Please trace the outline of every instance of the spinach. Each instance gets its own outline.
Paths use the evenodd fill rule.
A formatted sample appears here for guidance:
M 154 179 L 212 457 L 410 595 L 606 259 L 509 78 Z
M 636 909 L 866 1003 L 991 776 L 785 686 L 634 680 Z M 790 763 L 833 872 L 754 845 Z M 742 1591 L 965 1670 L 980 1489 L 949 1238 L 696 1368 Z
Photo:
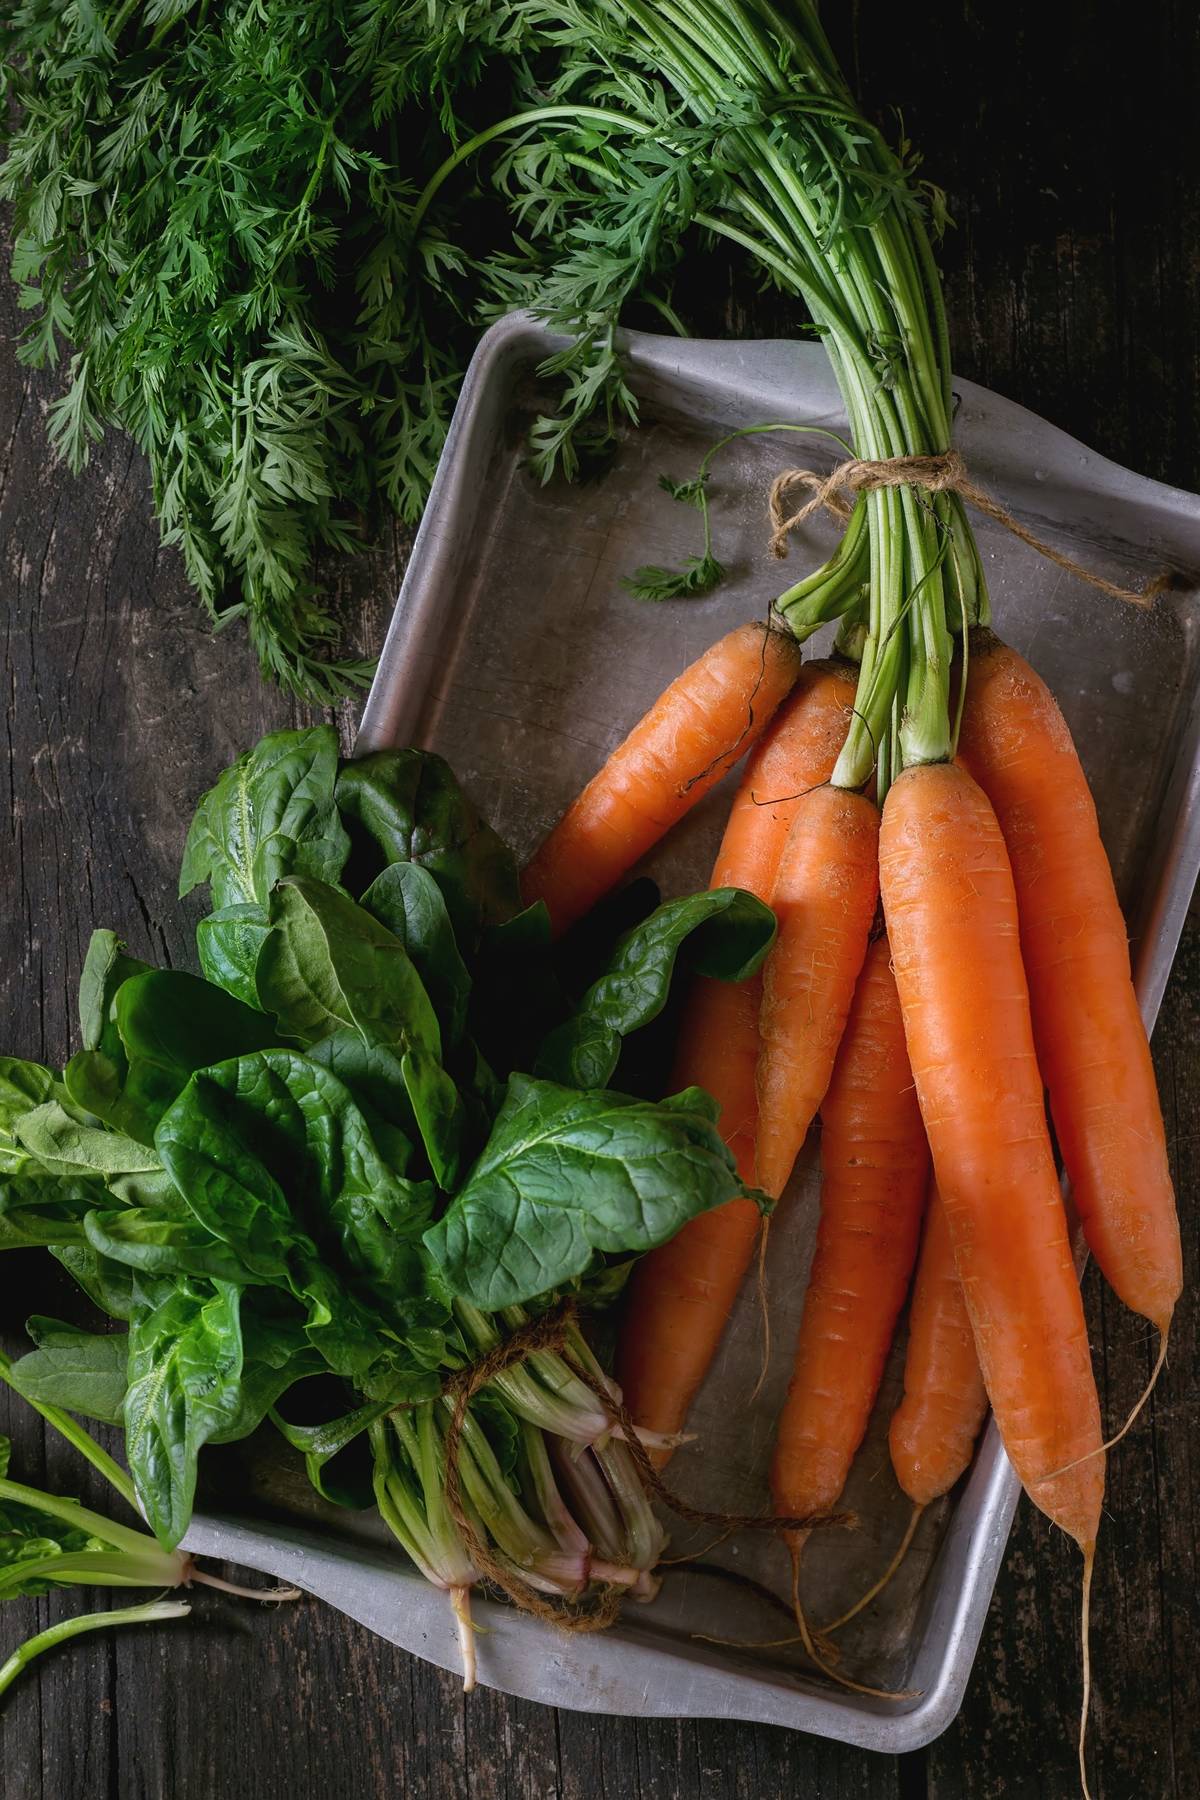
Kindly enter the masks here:
M 519 881 L 514 856 L 462 791 L 447 762 L 433 753 L 412 749 L 388 749 L 352 761 L 339 772 L 336 790 L 337 805 L 351 835 L 354 885 L 361 892 L 384 867 L 401 861 L 425 868 L 441 889 L 460 949 L 470 957 L 484 927 L 507 919 L 520 909 Z
M 16 1135 L 19 1143 L 43 1174 L 103 1183 L 111 1197 L 126 1204 L 158 1204 L 170 1195 L 170 1185 L 154 1149 L 117 1130 L 107 1130 L 96 1124 L 83 1123 L 56 1098 L 31 1110 L 16 1123 Z
M 18 1381 L 34 1400 L 122 1423 L 139 1501 L 160 1540 L 174 1543 L 190 1519 L 200 1447 L 242 1437 L 272 1413 L 327 1498 L 361 1498 L 346 1453 L 390 1408 L 428 1507 L 440 1507 L 441 1394 L 445 1375 L 488 1342 L 496 1327 L 472 1308 L 514 1307 L 570 1286 L 611 1298 L 637 1255 L 742 1190 L 709 1101 L 696 1090 L 657 1103 L 606 1090 L 624 1040 L 661 1012 L 678 962 L 735 980 L 757 966 L 774 930 L 769 910 L 731 889 L 668 904 L 613 944 L 614 916 L 559 957 L 543 906 L 520 909 L 515 863 L 436 756 L 388 751 L 339 772 L 332 730 L 275 734 L 223 775 L 202 802 L 185 851 L 182 889 L 209 879 L 215 908 L 197 934 L 208 979 L 137 964 L 110 931 L 94 934 L 80 988 L 82 1046 L 61 1080 L 35 1063 L 0 1062 L 0 1246 L 45 1244 L 98 1306 L 129 1329 L 111 1338 L 35 1320 L 36 1349 L 20 1363 Z M 538 1415 L 485 1395 L 472 1403 L 473 1444 L 512 1504 L 549 1474 Z M 322 1427 L 295 1424 L 280 1403 L 295 1383 L 333 1376 L 352 1410 Z M 457 1569 L 451 1531 L 443 1567 Z
M 402 1057 L 385 1045 L 367 1043 L 356 1029 L 349 1028 L 338 1031 L 308 1047 L 305 1053 L 309 1060 L 329 1069 L 353 1094 L 369 1124 L 379 1151 L 396 1174 L 407 1173 L 418 1128 L 405 1081 Z
M 123 1404 L 126 1455 L 144 1515 L 163 1548 L 172 1548 L 183 1535 L 190 1520 L 196 1481 L 196 1458 L 200 1447 L 239 1416 L 243 1362 L 239 1288 L 223 1281 L 210 1288 L 189 1282 L 157 1283 L 145 1290 L 135 1277 L 136 1308 L 129 1329 L 128 1383 Z
M 289 1445 L 303 1454 L 307 1476 L 315 1491 L 324 1499 L 336 1505 L 361 1508 L 371 1504 L 371 1484 L 368 1472 L 364 1479 L 348 1481 L 344 1471 L 345 1453 L 375 1421 L 383 1417 L 389 1409 L 388 1401 L 370 1403 L 332 1420 L 316 1424 L 293 1423 L 274 1410 L 271 1414 L 272 1422 Z
M 405 1367 L 406 1357 L 425 1369 L 432 1347 L 420 1331 L 431 1326 L 419 1237 L 431 1218 L 433 1189 L 395 1174 L 381 1158 L 366 1119 L 348 1090 L 331 1072 L 294 1051 L 276 1050 L 247 1056 L 197 1074 L 161 1122 L 156 1139 L 159 1152 L 192 1213 L 215 1238 L 228 1244 L 254 1278 L 284 1288 L 308 1307 L 309 1336 L 339 1373 L 382 1380 Z M 383 1337 L 370 1321 L 375 1308 L 387 1327 Z
M 196 928 L 197 952 L 205 978 L 248 1006 L 257 1007 L 259 1003 L 255 974 L 259 955 L 269 928 L 266 906 L 245 904 L 223 908 L 200 920 Z
M 97 1051 L 111 1043 L 111 1004 L 119 988 L 130 977 L 147 971 L 151 966 L 127 955 L 123 944 L 112 930 L 98 928 L 92 932 L 81 975 L 78 1000 L 81 1044 L 84 1051 Z
M 59 1407 L 108 1424 L 120 1424 L 127 1382 L 128 1342 L 125 1334 L 88 1333 L 60 1321 L 34 1317 L 27 1320 L 25 1328 L 37 1347 L 15 1363 L 7 1374 L 12 1386 L 31 1402 Z
M 469 1130 L 467 1115 L 455 1084 L 436 1058 L 423 1051 L 415 1050 L 404 1054 L 401 1067 L 406 1090 L 434 1177 L 440 1187 L 450 1191 L 457 1183 Z
M 0 1176 L 6 1171 L 18 1169 L 29 1160 L 29 1153 L 18 1141 L 14 1129 L 17 1121 L 54 1097 L 59 1085 L 53 1073 L 39 1064 L 10 1057 L 0 1057 Z
M 665 1006 L 677 960 L 685 950 L 694 973 L 728 981 L 742 981 L 759 969 L 774 939 L 777 924 L 772 910 L 748 892 L 726 887 L 674 900 L 661 906 L 619 941 L 606 973 L 590 987 L 570 1017 L 543 1044 L 534 1068 L 537 1075 L 581 1088 L 605 1087 L 617 1067 L 623 1036 L 648 1024 Z
M 256 978 L 263 1004 L 278 1017 L 283 1034 L 310 1044 L 341 1029 L 352 1028 L 367 1042 L 403 1051 L 413 1047 L 440 1053 L 440 1032 L 432 1004 L 401 941 L 362 907 L 324 882 L 291 877 L 279 883 L 271 896 L 271 928 L 260 954 Z
M 111 1035 L 106 1032 L 106 1048 L 81 1050 L 68 1065 L 64 1078 L 72 1099 L 111 1126 L 149 1145 L 159 1118 L 197 1069 L 245 1052 L 270 1046 L 279 1037 L 267 1017 L 205 980 L 183 972 L 153 970 L 127 978 L 116 991 L 110 1005 Z
M 690 1218 L 745 1192 L 733 1160 L 716 1127 L 716 1104 L 694 1088 L 656 1104 L 614 1093 L 577 1091 L 520 1075 L 513 1077 L 491 1136 L 462 1190 L 439 1221 L 425 1233 L 424 1242 L 453 1292 L 490 1311 L 548 1293 L 586 1271 L 596 1252 L 645 1251 L 668 1239 Z
M 100 1254 L 85 1238 L 81 1224 L 79 1241 L 52 1245 L 50 1251 L 98 1308 L 112 1318 L 128 1323 L 136 1308 L 132 1269 Z
M 398 861 L 383 871 L 362 896 L 362 905 L 394 933 L 407 952 L 437 1013 L 445 1046 L 450 1049 L 459 1042 L 464 1029 L 472 979 L 459 951 L 447 906 L 436 879 L 418 864 Z
M 87 1177 L 48 1173 L 29 1158 L 23 1168 L 7 1172 L 0 1171 L 0 1250 L 33 1247 L 45 1247 L 83 1243 L 85 1216 L 97 1205 L 109 1205 L 111 1197 L 101 1181 Z
M 331 882 L 340 876 L 350 845 L 333 802 L 339 747 L 332 725 L 271 733 L 229 767 L 200 801 L 186 840 L 179 884 L 181 898 L 205 880 L 210 883 L 214 912 L 237 906 L 265 905 L 273 885 L 282 877 L 293 873 Z
M 235 1251 L 194 1218 L 173 1216 L 160 1209 L 130 1207 L 120 1211 L 91 1211 L 83 1222 L 86 1240 L 100 1256 L 151 1275 L 177 1275 L 252 1285 L 258 1280 Z

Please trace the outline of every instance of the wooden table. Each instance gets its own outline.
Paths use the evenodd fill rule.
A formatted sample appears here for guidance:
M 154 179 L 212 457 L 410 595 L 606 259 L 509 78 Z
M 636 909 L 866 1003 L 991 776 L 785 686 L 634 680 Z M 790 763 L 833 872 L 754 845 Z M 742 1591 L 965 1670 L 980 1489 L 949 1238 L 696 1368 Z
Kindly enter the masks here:
M 205 1593 L 188 1622 L 92 1638 L 44 1661 L 0 1711 L 0 1783 L 6 1800 L 219 1800 L 384 1795 L 569 1800 L 943 1800 L 1071 1796 L 1078 1683 L 1076 1558 L 1027 1503 L 1023 1504 L 961 1718 L 925 1753 L 883 1759 L 769 1727 L 577 1717 L 480 1691 L 464 1702 L 456 1683 L 315 1604 L 266 1611 Z M 835 24 L 838 47 L 868 106 L 898 104 L 958 222 L 943 248 L 957 371 L 1020 401 L 1136 471 L 1200 490 L 1200 143 L 1195 128 L 1200 32 L 1196 6 L 1161 0 L 1109 11 L 1082 0 L 897 6 L 860 0 Z M 173 899 L 182 830 L 199 790 L 262 731 L 306 716 L 259 682 L 237 628 L 212 639 L 171 553 L 160 549 L 141 459 L 114 437 L 77 481 L 50 462 L 43 426 L 55 379 L 25 376 L 6 345 L 0 360 L 0 553 L 9 788 L 0 915 L 0 1044 L 52 1062 L 68 1053 L 80 961 L 93 923 L 116 926 L 137 954 L 187 967 L 193 913 Z M 1095 1793 L 1109 1800 L 1200 1794 L 1200 1678 L 1195 1637 L 1197 1564 L 1197 1308 L 1193 1293 L 1177 1314 L 1170 1364 L 1147 1418 L 1114 1458 L 1093 1610 Z M 1200 1177 L 1200 925 L 1192 921 L 1154 1041 L 1194 1281 Z M 1146 1377 L 1148 1332 L 1109 1298 L 1092 1272 L 1085 1291 L 1106 1418 L 1119 1419 Z M 404 562 L 399 533 L 349 573 L 345 598 L 364 647 L 378 647 Z M 796 308 L 720 274 L 697 326 L 755 336 L 794 331 Z M 93 1496 L 93 1485 L 27 1413 L 12 1411 L 17 1468 L 30 1479 Z M 10 1326 L 48 1298 L 40 1260 L 22 1252 L 5 1261 L 2 1318 Z M 76 1592 L 3 1609 L 3 1645 L 81 1605 Z M 11 286 L 0 288 L 4 338 L 19 325 Z

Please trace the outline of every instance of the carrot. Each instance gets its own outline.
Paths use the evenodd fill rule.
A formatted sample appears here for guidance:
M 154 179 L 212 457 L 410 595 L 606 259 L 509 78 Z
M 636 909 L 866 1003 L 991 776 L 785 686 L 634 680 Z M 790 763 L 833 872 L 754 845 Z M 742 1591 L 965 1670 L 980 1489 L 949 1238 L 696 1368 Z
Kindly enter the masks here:
M 898 777 L 886 797 L 880 847 L 881 886 L 911 1065 L 984 1380 L 1010 1459 L 1034 1502 L 1080 1544 L 1090 1573 L 1103 1493 L 1104 1461 L 1098 1402 L 1061 1194 L 1047 1127 L 1018 934 L 1016 895 L 1000 829 L 985 795 L 962 767 L 942 763 L 912 766 Z
M 752 622 L 731 631 L 672 682 L 569 807 L 527 866 L 522 881 L 526 902 L 545 901 L 556 935 L 580 918 L 750 749 L 798 678 L 801 651 L 794 638 Z
M 829 785 L 812 790 L 799 803 L 780 864 L 772 900 L 780 929 L 763 973 L 762 1044 L 758 1067 L 758 1184 L 776 1199 L 781 1195 L 808 1130 L 825 1095 L 866 951 L 878 893 L 878 810 L 864 795 Z
M 821 1627 L 820 1637 L 827 1639 L 869 1606 L 894 1578 L 906 1558 L 926 1506 L 949 1490 L 968 1465 L 987 1410 L 987 1399 L 942 1203 L 934 1181 L 930 1183 L 924 1230 L 909 1315 L 904 1396 L 890 1423 L 889 1444 L 893 1468 L 900 1486 L 913 1503 L 909 1521 L 886 1569 L 844 1613 Z
M 770 1479 L 775 1512 L 788 1517 L 829 1510 L 838 1500 L 867 1427 L 915 1260 L 928 1178 L 929 1153 L 907 1057 L 900 1006 L 886 938 L 880 936 L 868 950 L 821 1113 L 821 1214 L 788 1394 L 779 1422 Z
M 891 1460 L 899 1485 L 915 1506 L 922 1507 L 948 1492 L 969 1465 L 988 1404 L 962 1288 L 956 1269 L 945 1210 L 936 1188 L 932 1183 L 909 1318 L 903 1397 L 890 1423 L 889 1440 Z
M 1110 1285 L 1125 1303 L 1154 1323 L 1161 1334 L 1160 1365 L 1175 1304 L 1182 1289 L 1180 1232 L 1150 1049 L 1131 979 L 1126 929 L 1098 828 L 1096 809 L 1065 721 L 1049 689 L 1022 657 L 985 632 L 972 639 L 961 741 L 962 757 L 994 806 L 1012 863 L 1038 1058 L 1048 1088 L 1055 1129 L 1086 1240 Z
M 617 1374 L 627 1406 L 639 1424 L 670 1436 L 683 1428 L 690 1405 L 711 1363 L 759 1235 L 761 1216 L 754 1202 L 737 1200 L 692 1221 L 671 1241 L 641 1260 L 633 1276 L 618 1347 Z M 805 665 L 795 688 L 749 757 L 713 870 L 712 886 L 737 885 L 769 900 L 788 831 L 803 792 L 828 778 L 844 738 L 855 686 L 847 664 L 818 662 Z M 748 1187 L 755 1182 L 756 1073 L 761 982 L 756 978 L 740 985 L 700 979 L 688 996 L 670 1088 L 696 1084 L 710 1092 L 720 1105 L 721 1130 Z

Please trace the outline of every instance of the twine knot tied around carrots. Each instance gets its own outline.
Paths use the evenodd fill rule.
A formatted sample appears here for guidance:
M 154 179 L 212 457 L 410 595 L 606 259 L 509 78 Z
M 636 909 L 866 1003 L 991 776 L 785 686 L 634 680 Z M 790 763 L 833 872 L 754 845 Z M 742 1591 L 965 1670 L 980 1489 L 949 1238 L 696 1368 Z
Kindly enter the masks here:
M 850 516 L 852 497 L 862 492 L 911 485 L 931 494 L 951 493 L 998 524 L 1049 561 L 1099 591 L 1124 602 L 1145 608 L 1170 584 L 1170 572 L 1162 571 L 1140 592 L 1111 582 L 1058 550 L 1020 523 L 1008 508 L 974 481 L 960 452 L 951 449 L 938 454 L 902 456 L 881 460 L 853 458 L 837 463 L 825 477 L 806 467 L 785 470 L 773 482 L 769 498 L 772 554 L 781 559 L 786 556 L 790 534 L 821 508 L 843 523 Z M 808 495 L 797 508 L 793 504 L 800 493 Z

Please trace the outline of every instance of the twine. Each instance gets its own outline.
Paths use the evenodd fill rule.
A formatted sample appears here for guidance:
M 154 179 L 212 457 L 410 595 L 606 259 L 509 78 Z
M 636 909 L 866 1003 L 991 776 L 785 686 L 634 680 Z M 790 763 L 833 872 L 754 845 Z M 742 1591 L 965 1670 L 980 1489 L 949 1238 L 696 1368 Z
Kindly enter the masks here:
M 972 480 L 961 454 L 952 450 L 940 454 L 903 456 L 884 460 L 850 459 L 837 464 L 826 477 L 804 468 L 784 471 L 771 486 L 769 503 L 772 525 L 771 550 L 776 557 L 786 557 L 789 534 L 822 508 L 844 523 L 852 508 L 847 496 L 867 491 L 911 485 L 932 493 L 952 493 L 995 522 L 1046 559 L 1097 590 L 1124 602 L 1144 608 L 1171 582 L 1169 572 L 1160 572 L 1142 592 L 1109 581 L 1048 544 L 1016 519 L 1009 509 Z M 794 512 L 787 510 L 799 491 L 809 496 Z
M 569 1351 L 569 1337 L 579 1318 L 576 1303 L 568 1297 L 545 1313 L 525 1323 L 472 1364 L 447 1376 L 441 1392 L 454 1400 L 446 1440 L 445 1502 L 477 1570 L 523 1611 L 560 1628 L 576 1632 L 600 1631 L 613 1623 L 619 1610 L 621 1591 L 607 1587 L 593 1602 L 554 1604 L 516 1574 L 511 1565 L 494 1556 L 467 1509 L 460 1474 L 461 1438 L 470 1401 L 479 1391 L 513 1365 L 540 1351 L 560 1354 L 573 1375 L 588 1388 L 620 1427 L 643 1485 L 676 1515 L 687 1522 L 717 1526 L 727 1533 L 743 1530 L 766 1530 L 781 1534 L 827 1525 L 853 1524 L 850 1513 L 823 1513 L 798 1517 L 723 1512 L 694 1506 L 669 1490 L 642 1444 L 633 1417 L 608 1384 L 588 1370 Z

